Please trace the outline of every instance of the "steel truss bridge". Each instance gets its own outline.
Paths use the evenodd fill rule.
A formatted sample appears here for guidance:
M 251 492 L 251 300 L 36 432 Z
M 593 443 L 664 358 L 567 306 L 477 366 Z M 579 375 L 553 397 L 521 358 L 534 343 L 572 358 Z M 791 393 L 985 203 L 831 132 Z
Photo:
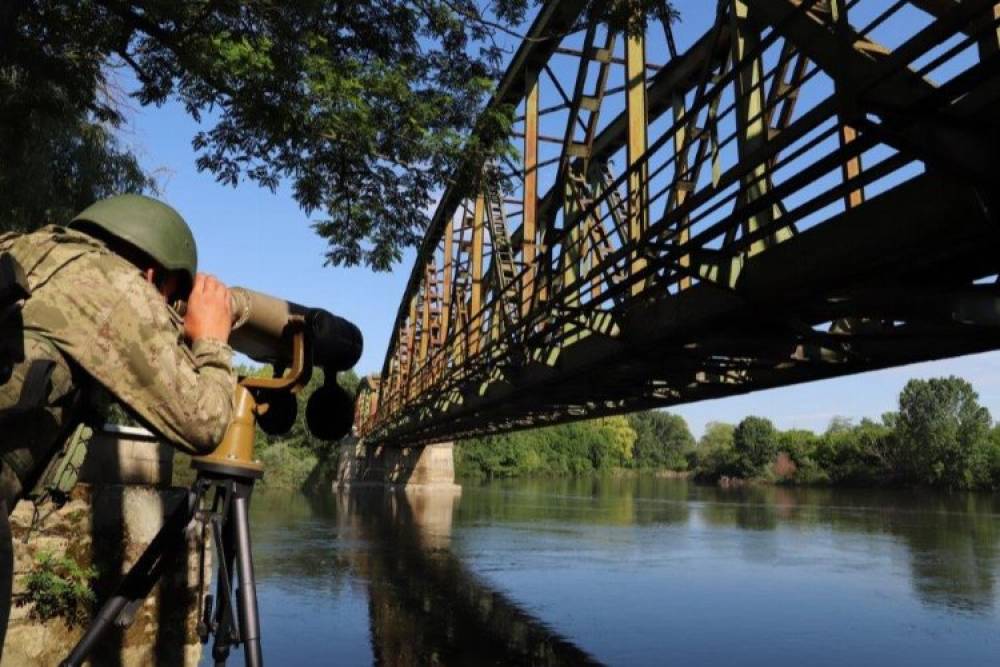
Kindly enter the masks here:
M 1000 347 L 1000 287 L 997 283 L 1000 224 L 1000 37 L 1000 3 L 989 0 L 719 0 L 713 25 L 681 51 L 670 26 L 651 21 L 644 35 L 616 33 L 584 19 L 579 1 L 557 0 L 543 4 L 490 103 L 515 107 L 517 118 L 511 137 L 518 158 L 464 166 L 476 182 L 455 183 L 444 193 L 415 261 L 399 310 L 381 375 L 363 381 L 357 405 L 358 434 L 369 442 L 406 446 L 688 402 Z

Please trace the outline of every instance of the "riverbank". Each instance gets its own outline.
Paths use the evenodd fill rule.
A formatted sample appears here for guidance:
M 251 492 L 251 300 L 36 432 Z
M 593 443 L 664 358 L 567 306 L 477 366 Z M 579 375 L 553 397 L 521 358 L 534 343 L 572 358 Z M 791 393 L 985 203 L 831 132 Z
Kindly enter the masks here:
M 681 417 L 658 410 L 462 441 L 456 444 L 456 468 L 459 478 L 470 480 L 603 474 L 615 469 L 660 469 L 691 476 L 701 482 L 734 486 L 751 482 L 806 486 L 883 487 L 909 486 L 972 490 L 1000 490 L 1000 425 L 994 423 L 970 384 L 957 377 L 908 381 L 899 396 L 899 409 L 876 420 L 864 419 L 857 423 L 842 417 L 834 418 L 822 434 L 800 429 L 778 430 L 768 418 L 750 415 L 736 424 L 710 422 L 697 442 Z

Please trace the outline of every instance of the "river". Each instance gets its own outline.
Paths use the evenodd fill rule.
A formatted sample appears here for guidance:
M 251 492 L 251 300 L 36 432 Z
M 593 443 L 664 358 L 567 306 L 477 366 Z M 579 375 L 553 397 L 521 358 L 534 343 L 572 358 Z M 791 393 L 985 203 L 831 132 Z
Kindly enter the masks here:
M 1000 665 L 1000 495 L 874 490 L 751 488 L 725 490 L 645 475 L 637 478 L 502 481 L 482 485 L 466 483 L 460 496 L 372 493 L 312 499 L 286 493 L 258 492 L 253 499 L 252 521 L 265 659 L 270 665 L 565 664 L 663 665 L 902 665 Z

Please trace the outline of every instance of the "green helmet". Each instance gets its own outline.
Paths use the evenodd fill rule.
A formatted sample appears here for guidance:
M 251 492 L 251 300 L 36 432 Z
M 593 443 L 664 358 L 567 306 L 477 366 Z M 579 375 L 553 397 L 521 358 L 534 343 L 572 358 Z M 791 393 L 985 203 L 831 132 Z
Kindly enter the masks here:
M 193 282 L 197 267 L 197 250 L 192 232 L 180 214 L 171 207 L 150 197 L 134 194 L 123 194 L 97 201 L 78 214 L 68 225 L 72 228 L 84 228 L 91 225 L 118 239 L 125 241 L 148 255 L 165 269 L 185 273 L 189 287 Z

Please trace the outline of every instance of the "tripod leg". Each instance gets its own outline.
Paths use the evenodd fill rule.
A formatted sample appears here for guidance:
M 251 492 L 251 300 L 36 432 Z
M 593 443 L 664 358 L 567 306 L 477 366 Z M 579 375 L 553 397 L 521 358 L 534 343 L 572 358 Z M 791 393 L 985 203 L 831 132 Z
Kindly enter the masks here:
M 214 639 L 212 653 L 213 659 L 217 667 L 224 666 L 230 653 L 230 646 L 238 640 L 232 606 L 232 596 L 231 591 L 235 553 L 232 521 L 227 520 L 223 523 L 217 518 L 213 524 L 213 530 L 219 563 L 218 567 Z
M 261 667 L 262 663 L 259 620 L 249 527 L 248 505 L 251 486 L 240 486 L 233 503 L 233 512 L 239 585 L 238 595 L 239 599 L 240 623 L 246 663 L 247 667 Z

